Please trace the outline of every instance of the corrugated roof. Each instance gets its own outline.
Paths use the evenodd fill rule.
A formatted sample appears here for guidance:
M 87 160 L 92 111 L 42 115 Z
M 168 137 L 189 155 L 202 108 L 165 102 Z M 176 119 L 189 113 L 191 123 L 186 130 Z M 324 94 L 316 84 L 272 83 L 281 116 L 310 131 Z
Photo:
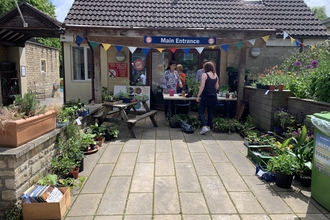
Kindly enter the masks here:
M 75 0 L 64 22 L 68 26 L 91 26 L 125 28 L 142 28 L 165 29 L 200 29 L 223 30 L 244 30 L 267 29 L 274 29 L 286 31 L 290 36 L 321 37 L 328 36 L 325 26 L 318 20 L 307 6 L 302 0 L 269 0 L 255 1 L 233 0 Z

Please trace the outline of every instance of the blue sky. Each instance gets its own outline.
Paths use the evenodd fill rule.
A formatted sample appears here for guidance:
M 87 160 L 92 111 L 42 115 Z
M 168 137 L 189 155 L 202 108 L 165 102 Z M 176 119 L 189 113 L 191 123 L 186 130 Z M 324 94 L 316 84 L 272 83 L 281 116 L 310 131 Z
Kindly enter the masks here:
M 49 0 L 55 5 L 56 9 L 56 13 L 57 19 L 61 22 L 63 22 L 74 0 Z M 329 0 L 304 0 L 304 1 L 309 7 L 313 7 L 326 6 L 326 12 L 328 17 L 330 17 L 330 9 Z

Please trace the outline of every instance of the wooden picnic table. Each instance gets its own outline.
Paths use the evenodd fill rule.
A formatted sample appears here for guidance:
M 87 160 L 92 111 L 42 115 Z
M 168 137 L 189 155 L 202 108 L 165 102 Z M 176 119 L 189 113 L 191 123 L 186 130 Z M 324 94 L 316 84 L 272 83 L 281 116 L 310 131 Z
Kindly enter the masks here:
M 147 117 L 149 117 L 155 127 L 158 127 L 157 123 L 155 119 L 155 115 L 159 112 L 156 110 L 150 110 L 150 109 L 147 102 L 149 100 L 147 99 L 144 100 L 127 103 L 123 103 L 122 101 L 118 102 L 107 102 L 103 103 L 104 109 L 102 115 L 98 117 L 99 123 L 103 123 L 107 115 L 116 113 L 120 114 L 124 122 L 126 122 L 129 130 L 132 137 L 136 138 L 136 136 L 133 130 L 134 125 L 139 121 Z M 142 112 L 140 110 L 139 115 L 135 107 L 135 105 L 139 104 L 141 102 L 145 110 L 146 111 Z M 131 119 L 129 119 L 128 114 L 131 110 L 133 110 L 135 115 L 135 117 Z

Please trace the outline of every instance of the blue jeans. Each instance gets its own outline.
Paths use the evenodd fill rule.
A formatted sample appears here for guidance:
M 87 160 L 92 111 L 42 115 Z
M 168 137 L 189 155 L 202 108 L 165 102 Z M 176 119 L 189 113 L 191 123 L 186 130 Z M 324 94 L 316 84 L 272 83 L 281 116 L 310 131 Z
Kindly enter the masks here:
M 201 100 L 199 104 L 198 112 L 199 118 L 201 122 L 202 127 L 203 126 L 205 126 L 208 125 L 206 126 L 212 127 L 213 114 L 214 106 L 215 105 L 208 105 L 210 106 L 205 105 L 205 103 Z M 206 125 L 205 118 L 204 114 L 206 108 L 207 108 L 208 120 Z

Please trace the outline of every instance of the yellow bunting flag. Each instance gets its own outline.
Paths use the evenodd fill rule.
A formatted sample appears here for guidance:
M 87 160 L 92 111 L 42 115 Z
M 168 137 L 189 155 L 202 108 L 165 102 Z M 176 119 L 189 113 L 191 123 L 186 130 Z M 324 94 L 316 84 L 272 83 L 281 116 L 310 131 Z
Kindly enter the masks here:
M 263 36 L 262 39 L 266 42 L 267 42 L 270 36 L 271 35 L 266 35 L 268 36 Z
M 325 40 L 325 43 L 328 47 L 329 45 L 329 44 L 328 40 Z
M 155 48 L 161 53 L 162 53 L 164 49 L 165 48 Z
M 290 36 L 291 42 L 291 44 L 293 44 L 295 40 L 295 39 Z
M 311 45 L 311 50 L 314 50 L 315 49 L 315 45 Z
M 213 49 L 217 46 L 209 46 L 209 48 Z
M 104 50 L 106 51 L 110 48 L 111 44 L 102 43 Z

